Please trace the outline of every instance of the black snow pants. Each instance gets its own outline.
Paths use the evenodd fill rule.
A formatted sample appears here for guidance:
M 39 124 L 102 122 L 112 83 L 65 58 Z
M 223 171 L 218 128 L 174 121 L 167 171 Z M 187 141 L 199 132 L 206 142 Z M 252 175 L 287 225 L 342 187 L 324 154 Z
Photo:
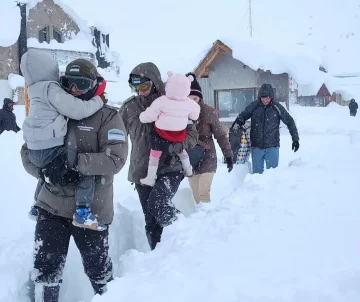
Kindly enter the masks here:
M 34 262 L 34 270 L 30 277 L 36 286 L 44 286 L 43 302 L 57 302 L 58 298 L 62 274 L 68 252 L 70 237 L 73 236 L 75 243 L 79 250 L 81 255 L 84 268 L 93 288 L 95 293 L 102 294 L 106 288 L 106 284 L 113 279 L 112 262 L 108 254 L 108 229 L 101 231 L 96 231 L 77 227 L 72 224 L 72 220 L 53 215 L 43 209 L 39 209 L 35 233 Z M 30 292 L 30 297 L 35 294 Z
M 138 184 L 135 185 L 138 193 L 145 218 L 145 231 L 151 249 L 153 250 L 161 239 L 162 232 L 164 227 L 169 225 L 176 220 L 176 216 L 179 212 L 172 203 L 172 199 L 177 191 L 183 178 L 183 174 L 179 172 L 169 172 L 158 176 L 157 180 L 154 187 L 145 186 Z

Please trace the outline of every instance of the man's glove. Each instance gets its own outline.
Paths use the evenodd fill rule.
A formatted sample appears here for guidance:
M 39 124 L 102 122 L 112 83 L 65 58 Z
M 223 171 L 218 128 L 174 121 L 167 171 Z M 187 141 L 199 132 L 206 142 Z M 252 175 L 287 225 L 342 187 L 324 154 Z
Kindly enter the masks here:
M 181 154 L 184 150 L 184 148 L 182 143 L 171 143 L 169 146 L 168 151 L 169 155 L 176 156 L 174 155 Z
M 16 132 L 15 130 L 16 133 L 20 131 L 22 129 L 18 126 L 16 126 Z
M 233 168 L 233 159 L 232 157 L 228 157 L 227 159 L 226 157 L 227 169 L 228 167 L 228 172 L 231 172 Z
M 63 177 L 61 181 L 63 186 L 64 186 L 70 183 L 76 183 L 76 184 L 80 182 L 80 173 L 78 171 L 74 170 L 69 170 Z
M 298 151 L 300 144 L 299 146 L 299 141 L 293 141 L 292 145 L 292 149 L 295 153 L 296 152 Z
M 56 158 L 45 167 L 44 171 L 44 175 L 52 184 L 57 185 L 64 186 L 64 184 L 63 179 L 67 172 L 68 172 L 67 157 L 66 152 L 62 152 L 64 153 L 59 154 Z
M 245 123 L 245 122 L 240 119 L 239 116 L 235 119 L 234 124 L 234 126 L 238 125 L 239 128 L 243 126 Z

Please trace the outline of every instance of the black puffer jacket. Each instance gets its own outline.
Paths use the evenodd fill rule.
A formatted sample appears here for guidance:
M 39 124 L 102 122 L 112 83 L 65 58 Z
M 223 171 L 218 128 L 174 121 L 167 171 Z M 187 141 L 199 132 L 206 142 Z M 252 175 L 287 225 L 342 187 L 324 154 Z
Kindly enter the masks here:
M 12 131 L 17 132 L 21 129 L 20 128 L 16 123 L 16 117 L 14 113 L 8 108 L 8 104 L 13 102 L 9 99 L 4 99 L 4 104 L 2 109 L 0 109 L 0 134 L 5 131 Z
M 240 113 L 235 122 L 241 126 L 245 123 L 245 121 L 251 118 L 251 133 L 250 131 L 251 144 L 253 148 L 261 148 L 261 149 L 280 146 L 280 136 L 279 131 L 280 121 L 282 121 L 288 128 L 294 142 L 299 140 L 298 132 L 294 120 L 282 105 L 272 100 L 268 105 L 264 105 L 260 100 L 256 100 L 246 107 L 244 111 Z
M 351 100 L 351 102 L 349 104 L 349 108 L 351 112 L 356 112 L 358 108 L 358 105 L 356 101 L 355 100 Z

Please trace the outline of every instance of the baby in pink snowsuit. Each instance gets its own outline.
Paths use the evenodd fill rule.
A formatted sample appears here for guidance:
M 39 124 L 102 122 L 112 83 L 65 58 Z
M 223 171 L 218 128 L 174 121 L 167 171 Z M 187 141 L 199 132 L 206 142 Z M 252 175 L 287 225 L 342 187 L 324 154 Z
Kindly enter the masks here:
M 194 78 L 190 75 L 187 77 L 181 74 L 174 74 L 168 71 L 168 80 L 165 87 L 166 95 L 155 99 L 153 103 L 145 111 L 140 114 L 139 118 L 142 123 L 148 123 L 155 122 L 154 130 L 152 134 L 150 143 L 151 149 L 147 177 L 140 180 L 143 185 L 154 186 L 156 180 L 156 176 L 160 158 L 163 151 L 167 149 L 171 143 L 181 143 L 185 141 L 187 135 L 186 130 L 187 124 L 189 119 L 194 120 L 198 119 L 200 112 L 200 106 L 195 102 L 189 98 L 191 83 Z M 189 177 L 193 174 L 188 154 L 185 150 L 180 154 L 178 154 L 186 175 Z

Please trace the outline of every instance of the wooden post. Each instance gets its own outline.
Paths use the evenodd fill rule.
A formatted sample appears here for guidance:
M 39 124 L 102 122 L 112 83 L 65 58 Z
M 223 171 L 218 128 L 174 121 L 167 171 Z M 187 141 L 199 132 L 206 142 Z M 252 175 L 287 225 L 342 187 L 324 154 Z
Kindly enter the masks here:
M 25 85 L 24 94 L 25 94 L 24 98 L 25 106 L 25 110 L 26 116 L 28 116 L 30 107 L 30 102 L 28 94 L 28 87 L 26 83 Z

